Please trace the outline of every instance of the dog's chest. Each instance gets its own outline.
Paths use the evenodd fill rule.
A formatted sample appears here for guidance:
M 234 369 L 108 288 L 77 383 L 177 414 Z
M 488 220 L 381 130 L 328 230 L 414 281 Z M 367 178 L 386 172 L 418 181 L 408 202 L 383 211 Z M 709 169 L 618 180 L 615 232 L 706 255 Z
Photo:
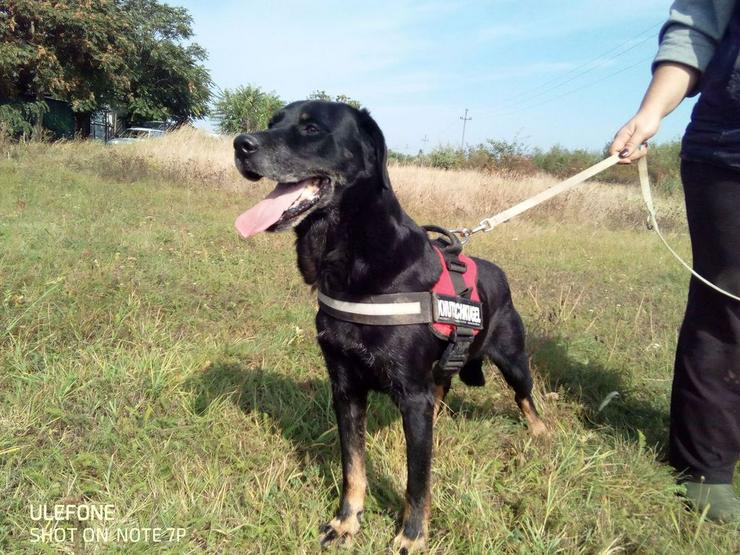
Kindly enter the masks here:
M 317 316 L 317 339 L 327 359 L 332 358 L 343 358 L 349 360 L 354 366 L 358 365 L 368 369 L 386 368 L 393 363 L 393 354 L 394 349 L 391 343 L 393 336 L 378 328 L 371 328 L 337 320 L 320 312 Z
M 337 320 L 319 311 L 316 321 L 318 341 L 322 349 L 329 373 L 333 378 L 338 375 L 347 376 L 353 382 L 362 382 L 372 389 L 383 390 L 393 389 L 406 382 L 410 374 L 417 379 L 423 380 L 429 377 L 435 361 L 438 360 L 445 344 L 433 335 L 426 324 L 399 326 L 365 326 Z

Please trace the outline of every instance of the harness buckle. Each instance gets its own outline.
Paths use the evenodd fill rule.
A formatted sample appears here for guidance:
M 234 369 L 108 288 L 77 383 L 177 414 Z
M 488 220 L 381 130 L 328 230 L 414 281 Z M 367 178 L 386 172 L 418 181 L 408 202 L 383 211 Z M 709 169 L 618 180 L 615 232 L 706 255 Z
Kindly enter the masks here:
M 467 360 L 469 348 L 474 339 L 473 329 L 457 326 L 449 338 L 449 343 L 442 355 L 437 365 L 438 370 L 448 373 L 456 373 L 462 368 Z

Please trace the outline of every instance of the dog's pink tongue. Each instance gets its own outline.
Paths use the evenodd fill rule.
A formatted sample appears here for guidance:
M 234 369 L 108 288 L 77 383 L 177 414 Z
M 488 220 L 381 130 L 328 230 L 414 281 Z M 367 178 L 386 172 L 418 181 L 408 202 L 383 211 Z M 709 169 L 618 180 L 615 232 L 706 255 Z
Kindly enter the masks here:
M 301 194 L 305 184 L 299 182 L 291 186 L 279 185 L 263 200 L 256 205 L 239 216 L 235 222 L 235 226 L 239 233 L 245 238 L 265 230 L 279 220 L 281 216 Z

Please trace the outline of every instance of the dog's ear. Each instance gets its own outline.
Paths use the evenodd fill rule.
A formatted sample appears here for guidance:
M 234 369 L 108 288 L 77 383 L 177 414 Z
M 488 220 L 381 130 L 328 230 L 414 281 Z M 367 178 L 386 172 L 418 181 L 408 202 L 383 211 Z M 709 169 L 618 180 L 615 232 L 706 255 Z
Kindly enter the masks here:
M 359 117 L 360 129 L 370 141 L 372 155 L 374 159 L 371 163 L 374 167 L 375 172 L 380 180 L 381 188 L 391 189 L 391 185 L 387 168 L 387 149 L 384 137 L 382 132 L 377 124 L 366 109 L 359 110 Z

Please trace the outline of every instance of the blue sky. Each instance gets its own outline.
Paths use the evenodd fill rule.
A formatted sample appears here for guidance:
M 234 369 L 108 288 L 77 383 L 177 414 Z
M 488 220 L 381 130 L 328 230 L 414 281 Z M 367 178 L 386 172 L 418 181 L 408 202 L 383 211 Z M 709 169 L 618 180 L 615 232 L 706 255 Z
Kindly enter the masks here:
M 392 149 L 412 153 L 441 144 L 460 145 L 464 110 L 469 108 L 465 144 L 476 144 L 490 138 L 513 140 L 545 148 L 555 144 L 599 150 L 636 109 L 650 77 L 650 62 L 656 50 L 658 30 L 668 14 L 670 1 L 642 0 L 576 0 L 561 2 L 546 0 L 436 1 L 284 1 L 252 0 L 227 1 L 169 0 L 171 4 L 185 6 L 194 17 L 195 40 L 209 51 L 208 67 L 217 86 L 223 89 L 252 84 L 274 92 L 287 101 L 301 99 L 317 89 L 358 99 L 375 116 Z M 657 140 L 678 138 L 686 125 L 693 102 L 687 101 L 665 120 Z

